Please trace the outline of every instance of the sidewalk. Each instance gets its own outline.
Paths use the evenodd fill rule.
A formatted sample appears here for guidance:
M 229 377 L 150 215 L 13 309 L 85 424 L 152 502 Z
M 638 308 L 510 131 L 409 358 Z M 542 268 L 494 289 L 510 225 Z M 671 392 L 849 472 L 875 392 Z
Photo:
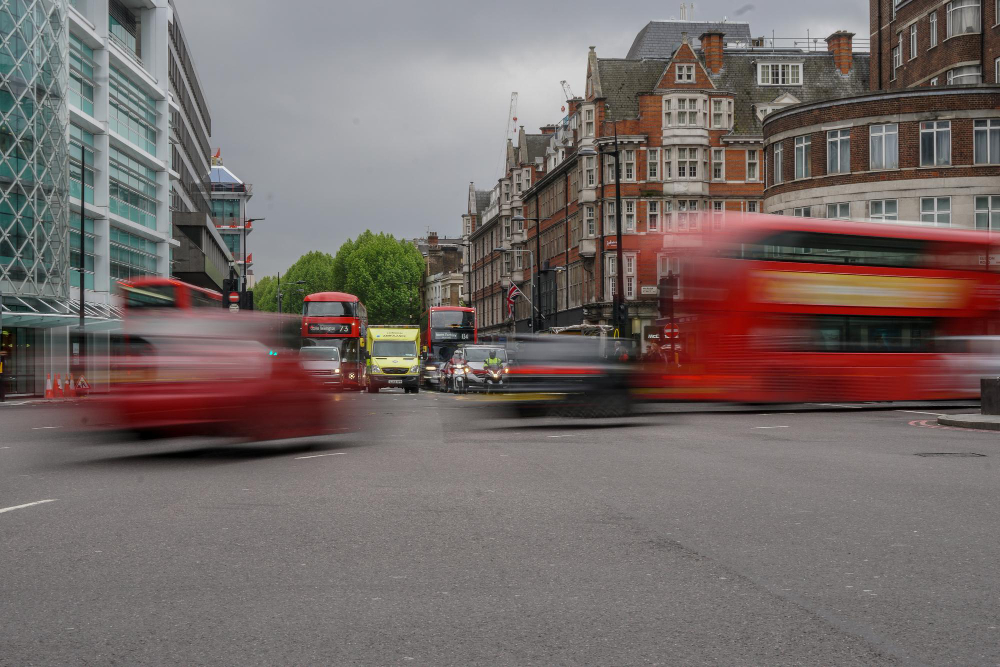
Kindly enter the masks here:
M 974 414 L 940 415 L 937 420 L 939 425 L 949 426 L 982 430 L 993 430 L 1000 431 L 1000 415 L 987 415 L 972 413 Z

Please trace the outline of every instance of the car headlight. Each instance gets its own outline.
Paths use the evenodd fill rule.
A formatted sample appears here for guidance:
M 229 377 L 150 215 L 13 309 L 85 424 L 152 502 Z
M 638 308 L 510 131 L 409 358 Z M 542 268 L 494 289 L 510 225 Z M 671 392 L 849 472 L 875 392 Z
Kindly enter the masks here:
M 430 371 L 436 370 L 437 367 L 434 365 L 426 365 L 425 368 L 425 370 Z
M 336 374 L 340 374 L 341 372 L 341 371 L 338 367 L 336 370 L 335 368 L 333 372 Z
M 505 367 L 504 369 L 503 367 L 503 373 L 509 373 L 509 369 Z
M 371 367 L 372 374 L 373 373 L 380 373 L 382 372 L 379 366 L 378 365 L 373 363 Z
M 419 372 L 419 366 L 417 365 L 413 365 L 409 370 L 410 373 L 415 373 Z

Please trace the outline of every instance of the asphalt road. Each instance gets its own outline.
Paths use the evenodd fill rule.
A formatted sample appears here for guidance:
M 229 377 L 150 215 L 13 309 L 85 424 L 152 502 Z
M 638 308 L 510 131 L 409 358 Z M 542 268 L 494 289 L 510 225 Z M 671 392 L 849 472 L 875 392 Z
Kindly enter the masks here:
M 154 664 L 551 665 L 562 664 L 995 664 L 1000 662 L 1000 536 L 998 514 L 1000 443 L 998 434 L 931 427 L 935 415 L 901 411 L 793 413 L 653 414 L 604 425 L 554 419 L 526 422 L 501 417 L 463 396 L 384 392 L 345 399 L 366 427 L 324 442 L 289 445 L 226 445 L 206 442 L 106 443 L 70 430 L 64 412 L 45 405 L 0 406 L 0 665 Z M 979 453 L 980 457 L 922 457 L 928 453 Z

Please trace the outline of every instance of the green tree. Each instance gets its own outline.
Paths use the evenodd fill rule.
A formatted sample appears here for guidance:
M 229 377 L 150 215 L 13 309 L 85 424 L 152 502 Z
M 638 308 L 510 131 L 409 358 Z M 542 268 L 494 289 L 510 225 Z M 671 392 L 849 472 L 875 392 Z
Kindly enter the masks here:
M 340 290 L 356 295 L 366 304 L 370 324 L 418 324 L 420 315 L 419 285 L 424 275 L 424 261 L 418 249 L 409 242 L 383 233 L 375 234 L 368 229 L 353 241 L 344 242 L 334 261 L 334 275 L 343 281 Z
M 336 289 L 333 277 L 333 257 L 327 253 L 312 251 L 302 256 L 280 276 L 280 287 L 282 294 L 282 311 L 286 313 L 301 313 L 303 297 L 314 292 L 332 291 Z M 277 312 L 278 276 L 265 276 L 258 280 L 254 289 L 255 310 Z M 303 281 L 301 285 L 295 283 Z
M 265 276 L 256 281 L 253 289 L 254 305 L 254 309 L 258 311 L 276 312 L 276 295 L 277 291 L 276 278 L 273 276 Z

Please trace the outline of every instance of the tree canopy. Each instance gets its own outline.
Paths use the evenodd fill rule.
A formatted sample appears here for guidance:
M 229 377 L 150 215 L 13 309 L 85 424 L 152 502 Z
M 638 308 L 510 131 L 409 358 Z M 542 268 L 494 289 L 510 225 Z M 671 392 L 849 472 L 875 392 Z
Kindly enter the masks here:
M 281 276 L 282 310 L 287 313 L 301 312 L 303 296 L 322 291 L 341 291 L 357 295 L 367 307 L 370 324 L 416 324 L 420 317 L 419 287 L 424 275 L 424 261 L 418 249 L 409 242 L 384 233 L 374 234 L 368 229 L 355 239 L 344 242 L 334 256 L 318 251 L 305 254 Z M 254 289 L 255 309 L 273 312 L 277 310 L 277 277 L 265 276 L 258 280 Z M 301 279 L 302 285 L 294 284 Z

